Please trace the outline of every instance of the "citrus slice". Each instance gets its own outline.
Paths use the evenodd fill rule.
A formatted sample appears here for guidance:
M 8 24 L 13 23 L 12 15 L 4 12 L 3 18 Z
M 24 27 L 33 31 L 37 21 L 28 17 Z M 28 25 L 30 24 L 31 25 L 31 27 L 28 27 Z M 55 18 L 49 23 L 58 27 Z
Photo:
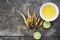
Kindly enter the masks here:
M 35 32 L 33 35 L 34 39 L 40 39 L 41 37 L 41 33 L 39 32 Z
M 50 22 L 46 22 L 46 20 L 43 24 L 43 27 L 46 28 L 50 28 L 51 24 Z

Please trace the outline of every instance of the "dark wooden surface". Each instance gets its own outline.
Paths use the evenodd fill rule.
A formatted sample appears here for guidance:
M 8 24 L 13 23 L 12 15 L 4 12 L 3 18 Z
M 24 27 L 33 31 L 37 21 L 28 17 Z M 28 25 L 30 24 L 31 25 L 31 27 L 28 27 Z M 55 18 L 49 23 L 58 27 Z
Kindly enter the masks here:
M 26 27 L 24 23 L 23 19 L 20 14 L 16 12 L 16 10 L 20 10 L 27 18 L 27 8 L 30 8 L 30 13 L 32 14 L 34 10 L 35 10 L 38 16 L 39 16 L 39 10 L 42 4 L 48 2 L 52 2 L 56 4 L 59 8 L 60 10 L 60 0 L 0 0 L 0 37 L 1 35 L 0 39 L 3 40 L 34 40 L 33 37 L 30 37 L 33 35 L 34 31 L 30 30 L 26 30 Z M 59 38 L 60 36 L 60 13 L 59 16 L 56 20 L 52 22 L 52 25 L 50 29 L 46 30 L 43 28 L 43 27 L 38 29 L 39 32 L 41 32 L 42 36 L 41 40 L 60 40 Z M 1 37 L 3 36 L 16 36 L 14 37 Z M 23 37 L 16 37 L 18 36 L 25 36 Z

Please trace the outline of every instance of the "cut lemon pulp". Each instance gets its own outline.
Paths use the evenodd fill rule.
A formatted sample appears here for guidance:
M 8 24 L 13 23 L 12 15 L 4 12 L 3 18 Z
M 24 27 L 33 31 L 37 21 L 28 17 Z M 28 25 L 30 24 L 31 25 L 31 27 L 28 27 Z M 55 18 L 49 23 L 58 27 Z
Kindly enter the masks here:
M 45 5 L 42 9 L 42 14 L 44 17 L 49 19 L 54 17 L 56 14 L 56 10 L 54 6 L 50 4 Z

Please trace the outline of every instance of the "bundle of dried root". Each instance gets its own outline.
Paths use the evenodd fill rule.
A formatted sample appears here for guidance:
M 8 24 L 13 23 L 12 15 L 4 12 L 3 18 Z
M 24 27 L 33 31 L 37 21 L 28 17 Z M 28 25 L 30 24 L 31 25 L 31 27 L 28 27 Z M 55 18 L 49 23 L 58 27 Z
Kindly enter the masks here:
M 27 15 L 28 13 L 28 18 L 25 17 L 21 12 L 17 10 L 18 14 L 19 12 L 21 16 L 22 16 L 27 27 L 27 28 L 34 29 L 38 28 L 39 27 L 43 24 L 43 21 L 39 18 L 37 16 L 35 12 L 31 15 L 29 14 L 29 10 L 28 8 L 28 12 Z

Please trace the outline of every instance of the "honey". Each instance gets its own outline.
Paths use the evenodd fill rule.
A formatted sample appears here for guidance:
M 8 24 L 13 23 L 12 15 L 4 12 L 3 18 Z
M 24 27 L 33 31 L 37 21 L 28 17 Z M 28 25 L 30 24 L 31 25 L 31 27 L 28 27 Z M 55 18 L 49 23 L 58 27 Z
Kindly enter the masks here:
M 56 15 L 56 11 L 55 7 L 50 4 L 45 5 L 42 9 L 42 14 L 45 18 L 49 19 L 54 17 Z

